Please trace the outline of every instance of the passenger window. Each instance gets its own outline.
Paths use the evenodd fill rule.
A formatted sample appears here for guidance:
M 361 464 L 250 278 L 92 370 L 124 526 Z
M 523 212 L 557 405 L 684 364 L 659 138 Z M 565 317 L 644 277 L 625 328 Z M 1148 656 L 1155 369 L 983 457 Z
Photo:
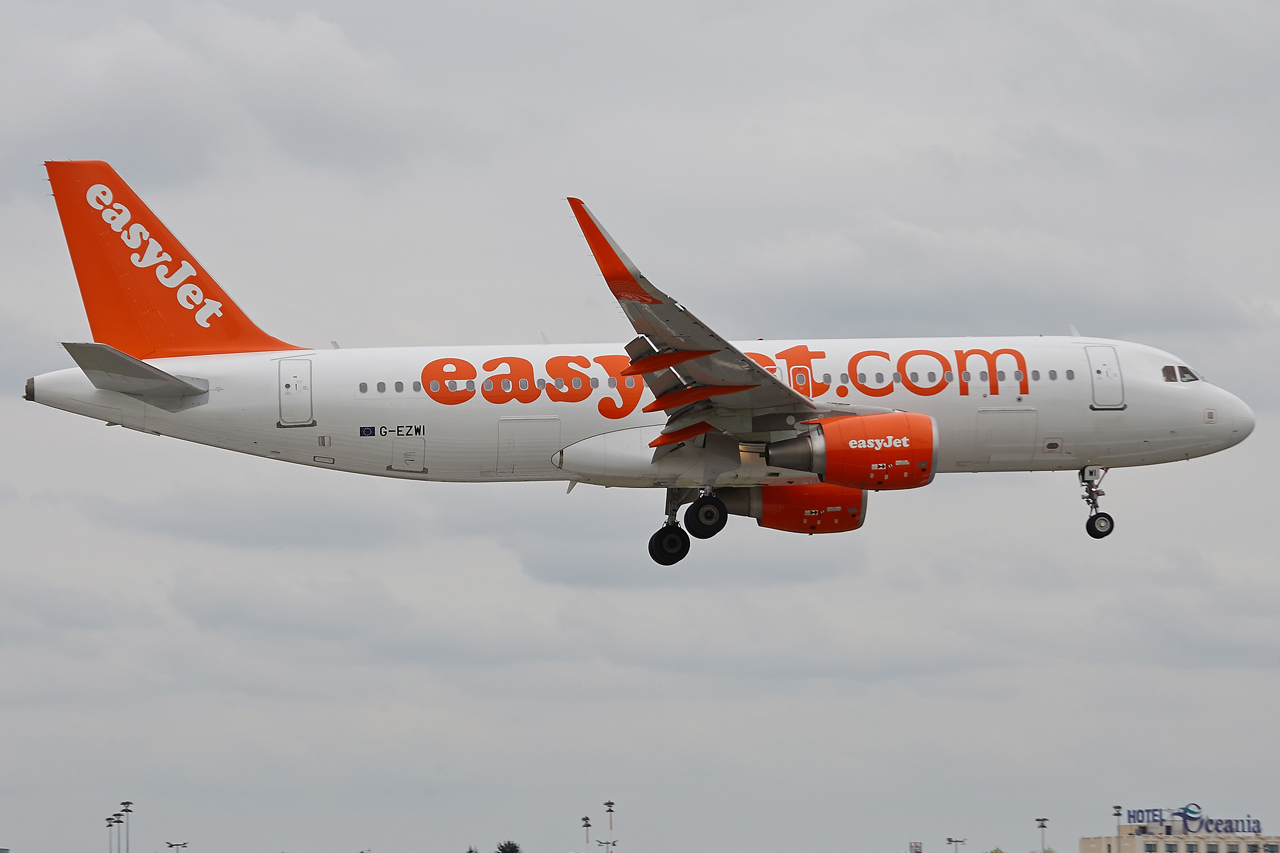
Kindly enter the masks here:
M 801 372 L 795 375 L 795 383 L 799 386 L 804 386 L 806 383 L 806 378 L 805 374 Z
M 866 373 L 858 373 L 857 378 L 858 382 L 862 384 L 866 384 Z
M 967 382 L 971 380 L 971 373 L 968 371 L 964 371 L 961 373 L 962 381 Z
M 544 389 L 546 383 L 544 379 L 539 378 L 536 383 L 538 389 L 540 390 Z
M 528 390 L 529 385 L 527 379 L 523 378 L 519 380 L 519 389 L 523 391 L 524 390 Z
M 831 383 L 831 374 L 823 374 L 822 380 L 823 384 L 830 385 Z
M 840 384 L 849 384 L 849 375 L 843 372 L 840 376 Z
M 501 385 L 503 392 L 510 392 L 512 387 L 509 379 L 504 379 L 501 381 Z
M 452 392 L 457 390 L 457 380 L 449 380 L 445 383 L 448 390 Z M 383 383 L 379 383 L 380 386 Z M 381 388 L 378 390 L 382 390 Z
M 1005 381 L 1006 375 L 1004 371 L 997 371 L 997 380 L 1001 382 Z
M 412 384 L 413 392 L 421 392 L 422 386 L 420 382 L 414 381 Z
M 953 381 L 954 375 L 952 371 L 945 371 L 944 376 L 945 380 L 949 382 Z
M 475 391 L 475 384 L 473 380 L 467 380 L 465 384 L 467 391 Z
M 625 382 L 626 387 L 631 388 L 635 387 L 636 381 L 636 377 L 632 376 L 627 376 Z
M 902 382 L 902 378 L 900 373 L 896 372 L 892 374 L 892 378 L 893 382 L 898 383 Z
M 360 382 L 358 388 L 359 386 L 359 392 L 363 394 L 368 392 L 368 385 L 364 382 Z
M 919 381 L 918 373 L 913 372 L 909 374 L 911 382 L 915 383 Z
M 927 378 L 930 383 L 936 383 L 936 372 L 930 372 L 927 374 Z
M 981 371 L 979 374 L 980 381 L 984 382 L 988 381 L 989 375 L 987 371 Z
M 1057 374 L 1056 370 L 1049 370 L 1048 373 L 1048 378 L 1051 380 L 1057 380 Z
M 1191 369 L 1185 366 L 1179 366 L 1179 377 L 1181 382 L 1187 382 L 1198 381 L 1199 377 L 1194 374 Z
M 1065 378 L 1068 380 L 1073 380 L 1075 375 L 1073 370 L 1066 370 L 1065 373 Z
M 599 387 L 599 379 L 594 377 L 590 379 L 590 385 L 593 389 Z
M 378 392 L 383 394 L 386 390 L 386 386 L 384 382 L 378 382 L 376 386 Z
M 555 381 L 555 385 L 557 389 L 564 390 L 565 384 L 563 378 L 557 378 Z
M 394 385 L 395 391 L 398 393 L 402 393 L 404 389 L 404 385 L 402 381 L 397 381 Z
M 1032 370 L 1031 373 L 1031 377 L 1033 381 L 1040 381 L 1040 372 L 1037 370 Z
M 617 388 L 617 379 L 611 376 L 608 380 L 608 388 Z M 523 385 L 524 380 L 522 380 Z
M 582 387 L 581 378 L 579 377 L 574 377 L 572 380 L 572 385 L 574 389 L 579 389 Z
M 486 379 L 482 384 L 482 389 L 485 391 L 493 391 L 493 383 L 491 379 Z
M 429 387 L 431 392 L 435 393 L 440 391 L 440 383 L 436 380 L 432 380 Z
M 1014 377 L 1015 381 L 1021 382 L 1023 379 L 1023 375 L 1022 371 L 1014 371 Z

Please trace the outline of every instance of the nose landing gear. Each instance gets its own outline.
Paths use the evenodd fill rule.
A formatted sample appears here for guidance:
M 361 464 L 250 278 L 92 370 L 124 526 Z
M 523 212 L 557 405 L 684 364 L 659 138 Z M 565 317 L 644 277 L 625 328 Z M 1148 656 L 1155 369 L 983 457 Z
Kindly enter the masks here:
M 1086 522 L 1086 530 L 1089 536 L 1095 539 L 1101 539 L 1109 535 L 1114 530 L 1114 520 L 1110 515 L 1099 510 L 1099 499 L 1106 494 L 1100 488 L 1100 484 L 1108 470 L 1099 466 L 1086 466 L 1079 471 L 1079 480 L 1085 491 L 1083 497 L 1090 509 L 1090 515 Z

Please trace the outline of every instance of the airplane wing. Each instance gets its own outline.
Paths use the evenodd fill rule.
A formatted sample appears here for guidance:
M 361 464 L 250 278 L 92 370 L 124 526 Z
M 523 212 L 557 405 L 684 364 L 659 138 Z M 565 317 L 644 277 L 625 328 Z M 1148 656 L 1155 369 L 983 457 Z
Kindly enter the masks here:
M 717 428 L 749 442 L 761 433 L 787 428 L 783 422 L 786 415 L 801 415 L 807 418 L 826 413 L 857 414 L 892 411 L 884 408 L 818 402 L 800 394 L 743 353 L 646 279 L 580 199 L 567 199 L 608 286 L 639 336 L 625 347 L 632 364 L 623 373 L 642 376 L 656 398 L 643 411 L 667 411 L 670 421 L 653 446 L 673 445 Z

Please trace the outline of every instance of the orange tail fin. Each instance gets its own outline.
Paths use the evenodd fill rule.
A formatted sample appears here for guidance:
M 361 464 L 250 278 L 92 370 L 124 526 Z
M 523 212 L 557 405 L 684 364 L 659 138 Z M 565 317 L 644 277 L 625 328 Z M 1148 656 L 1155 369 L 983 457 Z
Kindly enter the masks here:
M 107 163 L 100 161 L 49 161 L 46 166 L 94 340 L 140 358 L 299 349 L 264 333 L 252 322 Z

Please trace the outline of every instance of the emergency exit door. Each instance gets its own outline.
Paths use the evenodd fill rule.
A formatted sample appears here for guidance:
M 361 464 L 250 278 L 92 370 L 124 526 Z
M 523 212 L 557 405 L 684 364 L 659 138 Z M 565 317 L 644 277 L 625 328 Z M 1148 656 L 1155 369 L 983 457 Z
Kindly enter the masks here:
M 312 362 L 308 359 L 281 359 L 279 363 L 279 391 L 280 425 L 285 427 L 314 425 L 312 406 L 311 375 Z

